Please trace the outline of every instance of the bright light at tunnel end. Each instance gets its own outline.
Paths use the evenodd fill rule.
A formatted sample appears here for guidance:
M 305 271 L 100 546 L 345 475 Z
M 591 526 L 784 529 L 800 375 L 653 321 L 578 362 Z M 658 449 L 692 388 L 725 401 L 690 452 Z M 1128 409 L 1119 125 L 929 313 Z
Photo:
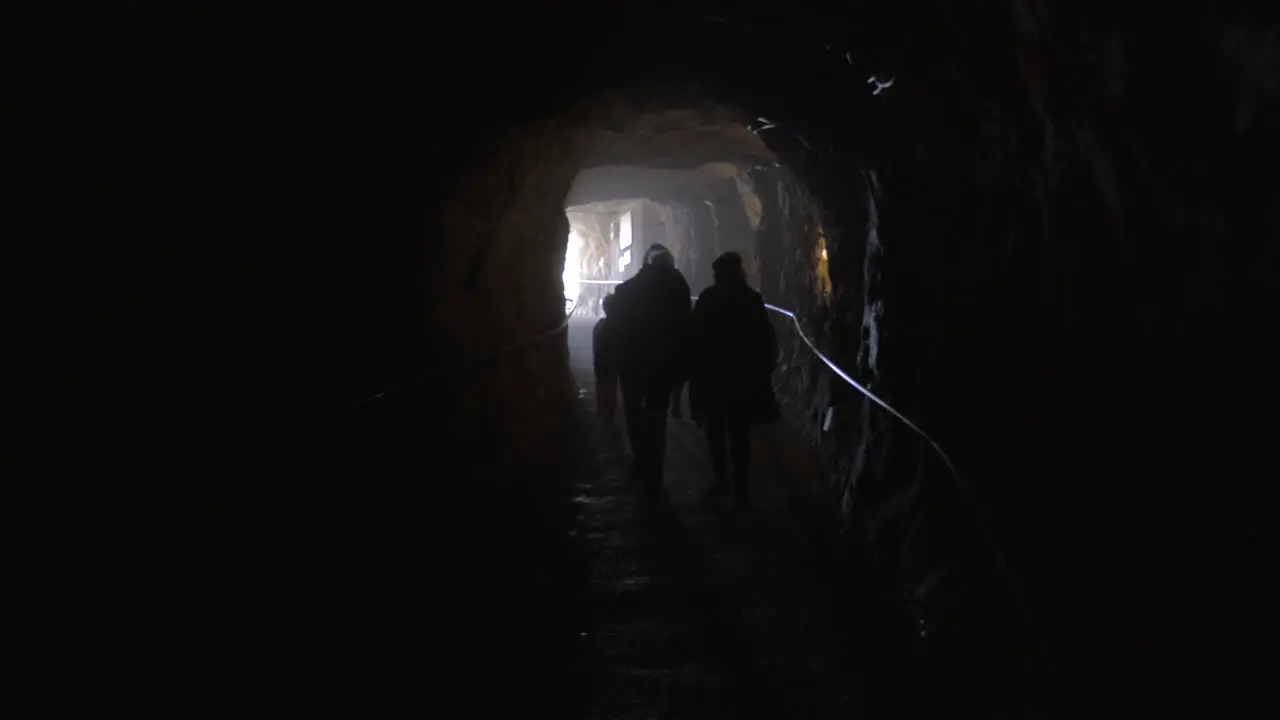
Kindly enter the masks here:
M 562 279 L 564 290 L 564 296 L 566 300 L 574 300 L 578 297 L 580 289 L 581 256 L 582 252 L 583 240 L 575 231 L 571 230 L 568 236 Z

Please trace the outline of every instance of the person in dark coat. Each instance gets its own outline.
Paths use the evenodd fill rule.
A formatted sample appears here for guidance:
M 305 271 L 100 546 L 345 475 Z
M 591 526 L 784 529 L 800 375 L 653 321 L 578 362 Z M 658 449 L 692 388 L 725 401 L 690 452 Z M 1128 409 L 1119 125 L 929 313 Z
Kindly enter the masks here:
M 633 474 L 655 491 L 662 487 L 666 439 L 666 416 L 676 387 L 683 381 L 687 371 L 685 342 L 687 338 L 690 318 L 690 292 L 687 282 L 676 268 L 670 251 L 656 243 L 647 250 L 643 265 L 636 276 L 621 284 L 615 292 L 610 318 L 618 355 L 618 371 L 623 397 L 626 426 L 633 454 Z
M 761 295 L 748 286 L 741 258 L 736 252 L 722 254 L 713 264 L 714 284 L 700 294 L 693 311 L 692 333 L 693 341 L 690 394 L 694 419 L 707 433 L 715 477 L 712 494 L 727 493 L 731 473 L 736 504 L 746 504 L 750 454 L 750 430 L 752 425 L 775 421 L 780 415 L 770 382 L 777 354 L 776 336 Z
M 612 424 L 616 413 L 618 388 L 617 353 L 610 329 L 609 314 L 614 296 L 610 294 L 604 298 L 601 304 L 605 316 L 594 325 L 592 338 L 593 364 L 596 381 L 597 409 L 600 418 L 607 423 Z

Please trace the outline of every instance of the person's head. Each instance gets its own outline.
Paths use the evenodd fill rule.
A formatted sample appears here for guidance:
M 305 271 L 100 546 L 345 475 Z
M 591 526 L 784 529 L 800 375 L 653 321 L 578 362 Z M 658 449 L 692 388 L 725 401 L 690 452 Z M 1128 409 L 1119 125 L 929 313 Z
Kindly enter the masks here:
M 615 296 L 611 293 L 606 295 L 602 302 L 601 306 L 604 313 L 606 317 L 609 315 L 610 309 L 613 302 Z
M 669 268 L 675 268 L 674 258 L 670 250 L 661 244 L 655 243 L 646 250 L 644 258 L 644 266 L 649 266 Z
M 738 253 L 730 251 L 719 256 L 712 264 L 715 283 L 736 282 L 746 282 L 746 277 L 742 258 Z

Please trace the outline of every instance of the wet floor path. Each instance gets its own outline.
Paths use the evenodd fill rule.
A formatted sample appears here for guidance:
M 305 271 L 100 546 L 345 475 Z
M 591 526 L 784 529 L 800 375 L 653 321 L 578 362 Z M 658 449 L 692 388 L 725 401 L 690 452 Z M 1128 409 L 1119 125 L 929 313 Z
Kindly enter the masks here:
M 831 540 L 815 527 L 829 521 L 819 497 L 824 474 L 804 444 L 781 427 L 756 430 L 751 506 L 734 512 L 725 500 L 705 500 L 711 472 L 702 437 L 692 423 L 671 420 L 664 497 L 650 498 L 626 474 L 629 458 L 620 424 L 608 425 L 586 419 L 590 458 L 575 494 L 578 539 L 587 571 L 583 623 L 587 693 L 585 715 L 590 718 L 873 717 L 917 717 L 904 660 L 883 653 L 884 639 L 867 630 L 879 624 L 869 592 L 860 599 L 830 566 L 837 561 L 820 545 Z M 579 327 L 571 338 L 583 416 L 591 416 L 595 395 Z

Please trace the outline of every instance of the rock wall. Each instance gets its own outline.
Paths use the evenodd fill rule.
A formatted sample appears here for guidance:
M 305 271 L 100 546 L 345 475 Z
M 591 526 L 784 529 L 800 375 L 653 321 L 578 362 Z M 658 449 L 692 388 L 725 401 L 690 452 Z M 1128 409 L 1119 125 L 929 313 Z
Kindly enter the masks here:
M 430 321 L 442 358 L 433 358 L 432 365 L 464 364 L 470 367 L 453 375 L 445 396 L 430 399 L 450 410 L 452 426 L 468 433 L 483 433 L 485 446 L 505 448 L 503 453 L 484 453 L 466 463 L 464 482 L 510 482 L 528 487 L 548 459 L 547 449 L 564 443 L 558 428 L 569 413 L 573 392 L 565 333 L 549 334 L 564 321 L 564 303 L 551 290 L 560 290 L 569 224 L 562 205 L 547 203 L 548 187 L 567 193 L 577 169 L 579 150 L 572 135 L 543 124 L 512 135 L 457 185 L 458 191 L 446 202 L 440 230 L 442 238 L 428 285 L 435 294 Z M 482 358 L 524 341 L 528 344 L 491 361 Z M 426 392 L 438 395 L 440 386 L 432 382 Z
M 804 330 L 824 352 L 830 352 L 832 328 L 829 323 L 832 298 L 819 292 L 816 248 L 821 232 L 820 210 L 790 171 L 780 167 L 763 167 L 753 170 L 752 178 L 762 205 L 762 214 L 757 236 L 755 253 L 762 271 L 759 289 L 768 302 L 795 312 Z M 775 378 L 775 386 L 788 420 L 803 431 L 815 444 L 834 436 L 822 430 L 833 389 L 831 373 L 799 338 L 791 322 L 775 315 L 775 326 L 784 351 Z
M 691 217 L 693 235 L 696 239 L 696 260 L 689 269 L 688 280 L 691 288 L 695 288 L 695 293 L 708 286 L 713 282 L 711 264 L 717 255 L 715 216 L 712 205 L 707 201 L 700 200 L 690 205 L 688 211 Z
M 944 443 L 988 517 L 991 533 L 1028 591 L 1022 599 L 1047 647 L 1016 650 L 1051 657 L 1082 707 L 1131 702 L 1183 715 L 1262 711 L 1260 655 L 1235 640 L 1259 630 L 1242 622 L 1266 593 L 1256 572 L 1272 556 L 1256 503 L 1258 471 L 1275 463 L 1257 439 L 1258 426 L 1192 419 L 1261 416 L 1258 361 L 1273 356 L 1256 332 L 1277 309 L 1262 274 L 1275 267 L 1274 169 L 1257 155 L 1264 127 L 1274 130 L 1274 84 L 1275 31 L 1242 31 L 1244 16 L 1182 14 L 1156 37 L 1139 32 L 1137 18 L 1017 3 L 1011 18 L 983 23 L 985 38 L 961 38 L 952 29 L 975 20 L 959 10 L 909 25 L 911 37 L 957 59 L 949 65 L 898 58 L 900 82 L 884 94 L 892 127 L 873 166 L 879 180 L 877 243 L 867 245 L 865 347 L 858 369 Z M 877 547 L 897 553 L 926 626 L 990 627 L 983 613 L 1000 604 L 963 602 L 964 595 L 983 596 L 986 550 L 976 527 L 956 528 L 948 518 L 967 498 L 926 446 L 899 426 L 872 420 L 852 478 L 857 519 Z M 972 635 L 961 644 L 991 645 Z
M 711 260 L 723 253 L 731 251 L 737 252 L 742 256 L 744 269 L 751 284 L 756 287 L 760 284 L 762 271 L 757 259 L 756 246 L 756 232 L 743 197 L 737 190 L 737 184 L 731 180 L 725 180 L 726 192 L 717 199 L 712 201 L 711 216 L 714 227 L 714 253 Z
M 848 147 L 813 154 L 770 141 L 824 205 L 834 289 L 830 304 L 806 304 L 815 264 L 804 259 L 808 242 L 789 237 L 787 183 L 756 173 L 765 209 L 759 244 L 764 292 L 802 310 L 802 320 L 832 357 L 930 432 L 954 459 L 958 480 L 919 436 L 843 385 L 833 388 L 803 350 L 789 346 L 777 382 L 788 417 L 825 448 L 850 526 L 894 572 L 917 620 L 922 648 L 957 701 L 1001 704 L 1016 713 L 1106 705 L 1108 697 L 1210 717 L 1218 706 L 1260 713 L 1263 656 L 1231 639 L 1275 630 L 1236 623 L 1267 594 L 1256 570 L 1274 561 L 1275 540 L 1258 511 L 1258 473 L 1277 466 L 1252 420 L 1230 425 L 1191 418 L 1261 417 L 1262 358 L 1275 357 L 1255 330 L 1279 314 L 1264 277 L 1275 269 L 1274 171 L 1258 153 L 1275 127 L 1275 33 L 1221 12 L 1183 21 L 1159 40 L 1143 39 L 1136 18 L 1065 10 L 1047 3 L 981 19 L 960 9 L 927 16 L 908 10 L 886 16 L 885 32 L 934 49 L 913 57 L 878 46 L 869 53 L 897 81 L 880 94 L 864 153 Z M 1170 684 L 1195 689 L 1195 702 L 1161 691 Z M 1207 101 L 1187 104 L 1192 87 L 1213 88 Z M 982 26 L 976 45 L 955 29 Z M 826 409 L 834 407 L 830 431 L 820 431 Z
M 676 266 L 689 282 L 692 292 L 697 292 L 693 279 L 698 266 L 704 261 L 702 247 L 693 234 L 692 219 L 684 205 L 660 203 L 653 205 L 653 212 L 660 219 L 666 238 L 665 244 L 672 251 L 676 261 Z

